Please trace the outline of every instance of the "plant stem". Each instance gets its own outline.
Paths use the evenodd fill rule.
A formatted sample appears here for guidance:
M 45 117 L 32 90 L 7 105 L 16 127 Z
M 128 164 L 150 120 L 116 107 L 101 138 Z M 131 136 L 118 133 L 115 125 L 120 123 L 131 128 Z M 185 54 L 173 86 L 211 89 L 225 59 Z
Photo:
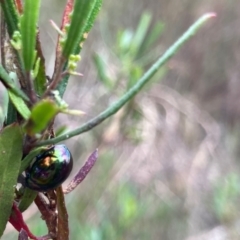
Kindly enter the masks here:
M 31 101 L 31 105 L 34 105 L 32 104 L 36 103 L 37 99 L 36 92 L 35 94 L 34 88 L 33 81 L 32 81 L 30 72 L 28 71 L 25 76 L 26 77 L 26 81 L 28 85 L 28 97 L 29 97 Z
M 1 48 L 1 62 L 4 68 L 6 69 L 5 54 L 5 46 L 6 30 L 6 25 L 4 19 L 2 10 L 1 9 L 0 16 L 0 26 L 1 30 L 0 28 L 1 34 L 0 38 Z
M 61 80 L 62 78 L 62 69 L 64 65 L 64 64 L 66 61 L 64 57 L 62 56 L 60 60 L 59 61 L 58 67 L 56 68 L 51 81 L 50 84 L 43 95 L 42 98 L 43 99 L 47 97 L 48 97 L 48 96 L 52 90 L 54 90 Z
M 61 141 L 66 140 L 70 138 L 88 131 L 95 127 L 115 113 L 125 104 L 139 92 L 143 87 L 153 76 L 157 71 L 161 67 L 173 56 L 184 43 L 194 35 L 197 31 L 207 20 L 216 16 L 216 13 L 207 13 L 201 17 L 192 25 L 189 28 L 173 45 L 169 47 L 166 51 L 150 68 L 138 81 L 135 85 L 126 92 L 120 99 L 98 115 L 84 124 L 78 128 L 60 136 L 44 141 L 37 143 L 36 146 L 40 146 L 52 144 L 55 144 Z

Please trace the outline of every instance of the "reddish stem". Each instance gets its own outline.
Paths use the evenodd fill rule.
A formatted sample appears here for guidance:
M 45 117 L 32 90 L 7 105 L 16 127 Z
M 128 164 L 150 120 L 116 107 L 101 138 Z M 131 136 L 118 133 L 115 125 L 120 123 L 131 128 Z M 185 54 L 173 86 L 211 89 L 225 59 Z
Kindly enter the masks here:
M 23 9 L 21 0 L 15 0 L 15 4 L 17 8 L 19 14 L 22 14 L 23 13 Z
M 37 240 L 38 238 L 30 232 L 30 231 L 28 227 L 24 221 L 23 218 L 22 214 L 15 203 L 13 203 L 12 210 L 12 212 L 10 216 L 9 221 L 18 232 L 19 232 L 23 229 L 24 229 L 28 236 L 32 239 Z
M 49 231 L 49 235 L 53 238 L 51 239 L 56 239 L 57 231 L 57 216 L 55 212 L 51 210 L 46 202 L 42 196 L 40 194 L 42 193 L 39 193 L 35 199 L 34 201 L 42 215 L 42 217 L 45 221 L 47 225 Z
M 57 84 L 60 80 L 59 79 L 61 76 L 62 67 L 63 67 L 65 62 L 65 58 L 63 58 L 59 41 L 60 36 L 58 36 L 57 43 L 56 52 L 56 56 L 54 70 L 54 74 L 51 81 L 56 82 Z M 64 32 L 65 31 L 64 26 L 70 22 L 70 18 L 69 16 L 73 9 L 74 0 L 68 0 L 64 10 L 64 15 L 63 13 L 62 21 L 60 29 Z M 53 84 L 56 85 L 55 83 Z

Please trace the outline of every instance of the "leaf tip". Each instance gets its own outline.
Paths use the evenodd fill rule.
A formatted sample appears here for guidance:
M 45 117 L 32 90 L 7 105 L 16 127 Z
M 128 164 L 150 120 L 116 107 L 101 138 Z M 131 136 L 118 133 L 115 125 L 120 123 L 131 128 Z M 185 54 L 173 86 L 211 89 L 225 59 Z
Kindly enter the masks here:
M 213 18 L 217 17 L 217 13 L 213 12 L 208 12 L 210 13 L 206 13 L 204 16 L 208 19 L 209 18 Z

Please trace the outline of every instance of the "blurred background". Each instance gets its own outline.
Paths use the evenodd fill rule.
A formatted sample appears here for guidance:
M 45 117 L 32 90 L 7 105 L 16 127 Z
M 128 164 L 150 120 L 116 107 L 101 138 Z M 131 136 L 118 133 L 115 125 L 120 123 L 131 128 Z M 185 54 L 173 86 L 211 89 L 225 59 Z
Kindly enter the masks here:
M 154 240 L 209 240 L 240 239 L 240 210 L 239 206 L 240 190 L 240 149 L 239 145 L 240 135 L 240 96 L 239 92 L 240 88 L 240 5 L 238 0 L 184 0 L 180 1 L 168 0 L 104 0 L 103 7 L 95 25 L 84 45 L 78 70 L 85 76 L 78 78 L 71 78 L 64 97 L 70 108 L 85 111 L 86 115 L 82 117 L 60 115 L 57 119 L 56 128 L 66 124 L 69 129 L 73 129 L 95 116 L 126 92 L 161 54 L 199 17 L 206 12 L 216 12 L 218 16 L 209 22 L 164 66 L 141 92 L 119 112 L 92 131 L 66 141 L 74 157 L 74 169 L 66 185 L 95 149 L 99 148 L 99 159 L 88 176 L 74 192 L 66 196 L 70 225 L 70 239 L 95 240 L 149 239 Z M 48 75 L 52 76 L 56 34 L 49 24 L 49 19 L 53 19 L 59 26 L 65 1 L 55 0 L 50 1 L 42 0 L 41 36 L 47 60 Z M 35 235 L 46 235 L 45 223 L 36 212 L 37 207 L 33 206 L 23 214 Z M 8 227 L 3 240 L 17 239 L 17 235 Z

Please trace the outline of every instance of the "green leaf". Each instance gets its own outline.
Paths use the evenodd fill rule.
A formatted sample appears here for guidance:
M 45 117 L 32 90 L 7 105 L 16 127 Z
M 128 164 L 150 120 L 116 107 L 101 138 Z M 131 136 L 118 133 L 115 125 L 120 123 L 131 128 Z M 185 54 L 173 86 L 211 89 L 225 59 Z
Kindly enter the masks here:
M 3 84 L 7 89 L 11 89 L 12 92 L 16 95 L 22 98 L 23 100 L 28 101 L 29 101 L 29 99 L 25 94 L 25 93 L 20 90 L 10 77 L 6 71 L 2 66 L 1 64 L 0 67 L 0 79 Z
M 32 203 L 36 197 L 38 192 L 30 189 L 29 188 L 25 188 L 24 193 L 18 206 L 18 209 L 22 212 L 24 212 Z
M 1 0 L 0 2 L 2 10 L 4 14 L 4 18 L 7 24 L 8 32 L 11 38 L 14 32 L 14 31 L 18 30 L 18 23 L 19 21 L 18 16 L 15 5 L 13 0 Z
M 6 120 L 5 121 L 5 125 L 9 125 L 17 121 L 17 112 L 12 102 L 10 101 L 8 101 L 7 112 Z
M 36 42 L 37 55 L 39 60 L 37 61 L 36 62 L 34 68 L 37 69 L 38 69 L 36 76 L 34 79 L 34 86 L 35 90 L 40 97 L 41 97 L 44 92 L 45 92 L 47 85 L 47 80 L 45 66 L 45 58 L 44 58 L 41 46 L 40 38 L 39 33 L 38 31 L 37 36 L 37 44 Z M 39 66 L 36 66 L 37 65 Z
M 138 25 L 138 27 L 134 36 L 132 40 L 129 54 L 134 58 L 135 58 L 137 53 L 143 42 L 146 36 L 151 20 L 151 15 L 146 13 L 144 14 L 143 14 Z
M 103 59 L 100 55 L 96 54 L 94 54 L 93 58 L 95 66 L 96 66 L 98 72 L 98 76 L 101 81 L 107 89 L 111 90 L 113 88 L 114 82 L 115 81 L 112 81 L 107 75 L 107 71 L 106 73 L 107 66 Z
M 31 135 L 36 133 L 40 133 L 42 131 L 47 127 L 49 123 L 55 116 L 60 110 L 59 108 L 53 101 L 49 100 L 42 100 L 35 105 L 32 110 L 31 115 L 25 127 L 26 131 Z
M 9 97 L 11 101 L 15 107 L 15 108 L 22 117 L 26 120 L 30 117 L 31 112 L 26 104 L 23 100 L 23 99 L 16 95 L 10 90 L 8 91 Z
M 82 39 L 82 37 L 84 33 L 93 9 L 97 0 L 77 0 L 79 1 L 75 1 L 74 10 L 72 16 L 71 23 L 68 32 L 67 31 L 66 41 L 63 48 L 63 55 L 66 59 L 70 58 L 68 57 L 75 52 L 75 50 L 80 43 Z
M 141 47 L 140 52 L 139 51 L 138 56 L 140 56 L 145 53 L 143 52 L 149 51 L 149 50 L 156 41 L 157 41 L 164 30 L 165 25 L 160 21 L 158 21 L 153 27 L 150 31 L 149 35 L 148 33 L 146 37 L 146 38 L 143 43 Z
M 78 30 L 77 31 L 79 31 L 79 34 L 76 41 L 76 46 L 71 45 L 71 43 L 69 43 L 70 48 L 72 46 L 71 50 L 65 50 L 66 52 L 62 55 L 65 56 L 67 58 L 71 53 L 72 50 L 74 54 L 78 54 L 80 53 L 82 48 L 82 44 L 85 40 L 87 35 L 91 29 L 98 13 L 99 13 L 102 4 L 102 0 L 96 0 L 92 9 L 89 13 L 89 15 L 85 25 L 84 24 L 84 28 L 81 28 L 81 33 L 80 30 Z M 59 92 L 61 97 L 62 97 L 65 91 L 67 86 L 68 80 L 70 76 L 69 74 L 66 74 L 62 80 L 57 87 L 57 89 Z M 66 63 L 64 67 L 64 70 L 66 70 L 68 64 Z M 80 25 L 77 21 L 77 28 L 79 29 L 79 27 Z M 80 3 L 78 4 L 83 4 L 79 2 L 86 1 L 84 0 L 80 1 L 75 1 Z M 78 11 L 74 11 L 79 15 L 80 15 Z M 65 42 L 64 48 L 66 48 L 66 44 Z M 89 5 L 91 1 L 93 2 L 95 1 L 91 0 L 89 3 Z M 69 32 L 67 37 L 68 38 L 69 36 Z M 74 8 L 75 10 L 75 5 Z
M 168 48 L 165 52 L 145 73 L 136 83 L 133 87 L 128 90 L 122 97 L 110 106 L 95 117 L 91 119 L 87 122 L 81 126 L 60 136 L 37 143 L 36 146 L 43 146 L 49 144 L 55 144 L 59 142 L 88 131 L 92 129 L 111 116 L 121 109 L 121 108 L 143 88 L 155 74 L 180 48 L 183 44 L 193 36 L 206 21 L 216 16 L 216 13 L 207 13 L 201 17 L 192 25 L 188 29 L 179 39 Z
M 37 75 L 35 79 L 34 80 L 34 87 L 38 95 L 41 97 L 44 92 L 45 92 L 47 84 L 45 72 L 45 68 L 43 60 L 41 58 L 39 65 L 39 67 Z
M 7 106 L 5 93 L 3 93 L 3 99 L 2 103 L 0 107 L 0 129 L 3 125 L 3 124 L 6 119 L 7 114 L 6 113 L 6 108 Z
M 96 0 L 95 4 L 89 18 L 86 26 L 85 31 L 86 32 L 88 33 L 91 29 L 92 28 L 96 18 L 101 8 L 102 4 L 102 0 Z
M 39 17 L 40 0 L 26 0 L 24 1 L 24 5 L 23 16 L 21 17 L 20 24 L 20 30 L 22 38 L 22 56 L 24 64 L 25 69 L 26 71 L 30 71 L 32 70 L 35 58 L 36 35 L 37 31 L 36 26 L 37 28 L 38 15 Z
M 58 85 L 56 89 L 57 91 L 58 89 L 60 97 L 63 97 L 63 95 L 67 87 L 69 76 L 70 78 L 70 74 L 66 74 L 63 78 L 62 80 Z M 66 66 L 63 68 L 66 69 L 67 65 L 66 63 Z
M 90 14 L 86 25 L 83 33 L 81 41 L 76 50 L 74 53 L 75 54 L 79 54 L 81 51 L 83 43 L 86 39 L 88 34 L 93 26 L 96 18 L 101 8 L 102 4 L 102 0 L 96 0 L 96 1 L 92 10 Z
M 11 213 L 11 210 L 14 198 L 14 189 L 17 183 L 17 179 L 19 171 L 22 155 L 23 138 L 22 134 L 21 129 L 18 125 L 14 124 L 3 129 L 0 133 L 0 151 L 1 155 L 0 164 L 0 211 L 1 215 L 0 220 L 0 238 L 3 233 L 8 220 Z
M 64 125 L 60 126 L 60 127 L 56 129 L 55 134 L 55 136 L 59 136 L 63 134 L 67 131 L 68 127 Z
M 9 92 L 5 91 L 1 94 L 3 94 L 3 101 L 2 105 L 3 111 L 3 118 L 6 119 L 7 117 L 8 108 L 9 98 L 8 93 Z
M 117 35 L 117 46 L 120 57 L 121 56 L 129 53 L 129 51 L 133 37 L 133 32 L 129 30 L 125 30 L 123 31 L 119 31 Z

